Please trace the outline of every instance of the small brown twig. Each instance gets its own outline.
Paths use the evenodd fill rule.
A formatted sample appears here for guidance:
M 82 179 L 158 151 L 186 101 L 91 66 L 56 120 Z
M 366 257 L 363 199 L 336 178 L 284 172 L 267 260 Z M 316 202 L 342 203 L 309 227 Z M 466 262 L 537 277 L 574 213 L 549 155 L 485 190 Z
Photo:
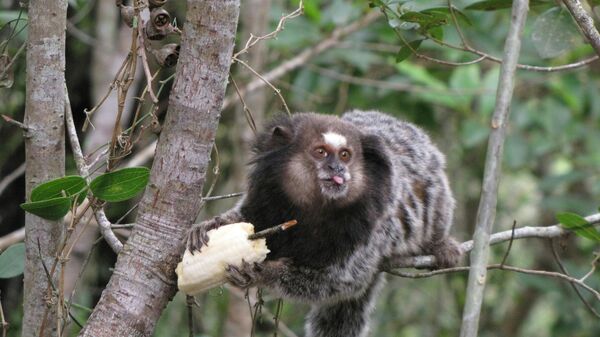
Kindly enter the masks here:
M 512 247 L 512 245 L 514 241 L 516 224 L 518 223 L 514 219 L 511 231 L 511 237 L 506 251 L 504 255 L 502 260 L 501 265 L 504 265 L 508 257 Z
M 296 225 L 298 221 L 294 220 L 290 220 L 281 224 L 258 232 L 253 234 L 250 234 L 248 237 L 249 240 L 254 240 L 264 238 L 286 230 Z
M 255 121 L 250 110 L 245 101 L 235 80 L 231 74 L 230 72 L 230 78 L 237 94 L 242 104 L 244 113 L 248 124 L 255 135 L 256 135 L 257 131 L 257 129 Z
M 215 196 L 205 197 L 202 198 L 203 201 L 211 201 L 225 199 L 242 196 L 243 195 L 246 193 L 242 192 L 235 192 L 237 193 L 232 193 L 224 195 Z
M 598 318 L 600 318 L 600 315 L 585 298 L 584 298 L 576 284 L 572 282 L 569 283 L 583 304 L 585 305 L 589 312 Z M 551 238 L 550 245 L 553 256 L 562 273 L 568 276 L 571 276 L 562 262 L 554 244 L 555 240 Z
M 288 115 L 291 115 L 291 112 L 286 102 L 281 93 L 281 90 L 277 88 L 265 77 L 258 72 L 247 63 L 238 58 L 235 57 L 232 59 L 245 67 L 261 80 L 274 91 L 281 101 Z
M 565 280 L 571 282 L 580 286 L 588 291 L 596 297 L 596 299 L 600 301 L 600 293 L 580 280 L 561 273 L 541 270 L 536 270 L 520 268 L 506 265 L 497 264 L 487 265 L 486 269 L 491 270 L 504 270 L 533 275 L 545 276 Z M 430 272 L 416 273 L 401 272 L 393 270 L 387 271 L 387 273 L 400 277 L 417 279 L 421 278 L 425 278 L 437 275 L 450 273 L 470 271 L 470 266 L 465 266 L 463 267 L 458 267 L 435 270 Z
M 241 55 L 248 52 L 248 50 L 261 41 L 273 38 L 276 38 L 277 34 L 283 30 L 285 22 L 289 19 L 297 17 L 303 14 L 304 5 L 302 0 L 300 0 L 297 9 L 291 13 L 282 16 L 275 30 L 267 34 L 260 36 L 255 36 L 251 34 L 244 47 L 240 50 L 234 54 L 232 58 L 235 60 Z
M 24 131 L 28 131 L 29 128 L 24 124 L 6 115 L 2 114 L 1 113 L 2 118 L 8 123 L 16 126 L 24 130 Z
M 143 30 L 144 23 L 141 20 L 138 24 L 138 36 L 139 42 L 138 49 L 138 53 L 141 57 L 144 71 L 147 82 L 147 89 L 151 99 L 154 104 L 158 103 L 158 99 L 154 93 L 152 86 L 152 82 L 154 78 L 151 73 L 148 62 L 146 53 L 145 40 Z
M 188 329 L 189 337 L 194 337 L 195 335 L 194 321 L 193 312 L 193 307 L 195 303 L 195 300 L 193 296 L 186 295 L 186 304 L 188 316 Z
M 5 319 L 3 310 L 1 302 L 0 303 L 0 323 L 2 330 L 2 337 L 6 337 L 9 325 L 9 324 Z M 0 295 L 1 295 L 1 291 L 0 290 Z M 1 299 L 1 296 L 0 297 Z

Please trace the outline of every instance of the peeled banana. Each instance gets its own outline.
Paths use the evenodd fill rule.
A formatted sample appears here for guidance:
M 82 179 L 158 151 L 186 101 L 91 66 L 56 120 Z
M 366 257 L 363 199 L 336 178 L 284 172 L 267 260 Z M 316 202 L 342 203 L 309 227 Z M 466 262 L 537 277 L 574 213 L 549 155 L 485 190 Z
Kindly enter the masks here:
M 264 261 L 269 251 L 266 245 L 266 239 L 262 238 L 251 240 L 247 238 L 254 233 L 254 226 L 249 223 L 234 223 L 207 232 L 209 239 L 208 244 L 202 247 L 199 253 L 186 250 L 181 261 L 176 268 L 179 290 L 189 295 L 193 296 L 220 285 L 226 282 L 226 266 L 231 265 L 240 266 L 243 260 L 249 263 L 260 262 Z

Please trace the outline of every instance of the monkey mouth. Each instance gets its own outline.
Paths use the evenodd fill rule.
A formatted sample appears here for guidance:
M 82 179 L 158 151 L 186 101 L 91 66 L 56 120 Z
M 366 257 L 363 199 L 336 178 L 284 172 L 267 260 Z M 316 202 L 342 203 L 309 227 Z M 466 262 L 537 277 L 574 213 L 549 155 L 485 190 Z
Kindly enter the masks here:
M 331 183 L 333 185 L 338 186 L 342 186 L 346 183 L 346 179 L 344 177 L 336 175 L 334 175 L 329 178 L 321 179 L 323 181 Z

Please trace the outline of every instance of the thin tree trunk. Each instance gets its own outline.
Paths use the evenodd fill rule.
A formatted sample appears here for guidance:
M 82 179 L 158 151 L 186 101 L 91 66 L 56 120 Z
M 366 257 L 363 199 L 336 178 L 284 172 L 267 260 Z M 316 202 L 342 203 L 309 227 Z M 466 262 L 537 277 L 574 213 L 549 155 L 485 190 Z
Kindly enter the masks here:
M 30 0 L 28 13 L 27 74 L 26 108 L 24 121 L 28 129 L 25 133 L 26 165 L 26 196 L 29 197 L 34 186 L 42 182 L 59 177 L 64 175 L 65 154 L 64 139 L 64 103 L 65 36 L 67 5 L 67 0 L 52 1 Z M 56 336 L 57 320 L 56 305 L 47 305 L 52 298 L 47 298 L 48 279 L 44 270 L 44 264 L 48 269 L 52 266 L 58 245 L 62 237 L 62 221 L 48 221 L 26 212 L 25 227 L 26 261 L 24 277 L 24 312 L 22 332 L 23 337 L 44 336 Z M 58 267 L 53 276 L 55 286 L 59 272 Z M 44 332 L 39 332 L 43 320 L 45 324 Z M 46 320 L 42 318 L 48 309 Z
M 243 190 L 246 178 L 246 165 L 250 148 L 254 135 L 248 123 L 243 107 L 239 105 L 235 110 L 234 129 L 233 135 L 235 144 L 233 158 L 237 158 L 232 163 L 232 177 L 231 182 L 234 186 L 233 191 Z M 240 21 L 241 25 L 240 39 L 239 44 L 243 46 L 251 34 L 262 35 L 267 33 L 271 0 L 245 0 L 242 4 Z M 227 317 L 224 328 L 224 336 L 231 337 L 248 337 L 252 328 L 252 319 L 247 301 L 242 297 L 231 294 L 229 298 Z M 258 127 L 263 123 L 266 107 L 266 96 L 264 88 L 248 93 L 244 98 L 255 122 Z M 262 41 L 249 51 L 248 62 L 259 74 L 265 67 L 268 49 L 266 41 Z M 242 72 L 247 72 L 244 67 Z M 238 80 L 238 85 L 242 82 Z
M 239 0 L 187 0 L 188 9 L 181 45 L 181 53 L 163 130 L 158 144 L 149 184 L 141 201 L 135 228 L 119 256 L 114 273 L 80 336 L 150 336 L 163 309 L 176 292 L 176 286 L 174 268 L 179 261 L 186 232 L 197 217 L 202 189 L 224 97 L 239 12 Z
M 512 100 L 516 71 L 521 45 L 521 38 L 527 15 L 529 0 L 517 0 L 513 2 L 511 16 L 511 25 L 505 42 L 503 59 L 496 97 L 496 105 L 491 123 L 491 133 L 489 139 L 480 202 L 477 215 L 475 232 L 473 236 L 473 249 L 470 255 L 470 267 L 466 297 L 460 333 L 460 337 L 476 337 L 478 333 L 478 328 L 484 291 L 486 282 L 490 240 L 496 213 L 498 187 L 500 179 L 503 149 L 510 112 L 510 107 Z

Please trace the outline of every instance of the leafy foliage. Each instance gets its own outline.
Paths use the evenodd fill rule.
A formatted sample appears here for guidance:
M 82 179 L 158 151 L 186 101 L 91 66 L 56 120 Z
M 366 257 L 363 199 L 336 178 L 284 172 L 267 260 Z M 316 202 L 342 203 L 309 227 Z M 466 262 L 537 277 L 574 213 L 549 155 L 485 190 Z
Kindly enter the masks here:
M 74 202 L 81 203 L 85 198 L 88 186 L 84 178 L 77 176 L 68 176 L 49 181 L 39 185 L 32 190 L 30 202 L 21 204 L 21 207 L 26 211 L 46 219 L 53 220 L 58 220 L 67 214 Z M 101 200 L 112 202 L 117 202 L 127 200 L 132 198 L 144 189 L 149 179 L 149 169 L 144 167 L 133 167 L 131 168 L 126 168 L 100 175 L 90 183 L 89 188 L 93 196 Z
M 24 243 L 18 243 L 11 246 L 0 254 L 0 279 L 12 278 L 19 275 L 23 273 L 24 269 L 25 259 L 25 247 Z

